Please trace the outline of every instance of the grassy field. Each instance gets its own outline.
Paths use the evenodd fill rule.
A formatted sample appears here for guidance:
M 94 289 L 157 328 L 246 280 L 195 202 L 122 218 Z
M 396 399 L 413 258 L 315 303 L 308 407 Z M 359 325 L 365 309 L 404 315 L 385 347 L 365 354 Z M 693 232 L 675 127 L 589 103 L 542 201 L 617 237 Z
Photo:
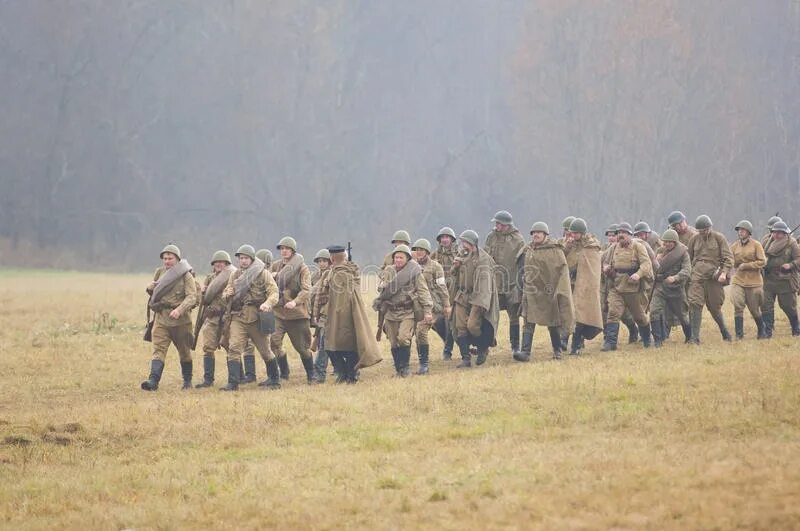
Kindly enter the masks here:
M 206 390 L 181 391 L 177 355 L 171 349 L 160 391 L 146 394 L 138 386 L 148 373 L 150 351 L 141 340 L 147 276 L 0 271 L 0 526 L 7 529 L 350 528 L 388 529 L 607 528 L 796 529 L 800 527 L 800 354 L 781 315 L 774 340 L 757 342 L 750 318 L 745 342 L 724 345 L 709 325 L 701 347 L 687 348 L 675 337 L 660 351 L 623 344 L 617 353 L 601 354 L 599 340 L 589 342 L 589 355 L 558 362 L 547 361 L 546 330 L 537 330 L 535 363 L 515 364 L 508 352 L 504 317 L 499 341 L 486 366 L 462 372 L 440 358 L 437 338 L 431 376 L 395 380 L 386 342 L 384 363 L 364 371 L 358 386 L 306 386 L 298 356 L 288 347 L 294 375 L 281 391 L 268 392 L 249 385 L 237 394 Z M 218 382 L 225 382 L 222 353 L 218 354 Z M 200 356 L 195 360 L 195 381 L 201 379 Z

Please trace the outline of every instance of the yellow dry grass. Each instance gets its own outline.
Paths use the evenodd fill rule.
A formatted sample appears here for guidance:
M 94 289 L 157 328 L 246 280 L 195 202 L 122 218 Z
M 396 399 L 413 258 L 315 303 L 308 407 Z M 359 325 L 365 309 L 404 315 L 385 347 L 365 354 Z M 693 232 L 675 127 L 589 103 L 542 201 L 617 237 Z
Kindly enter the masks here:
M 589 355 L 560 362 L 546 362 L 546 330 L 537 331 L 535 363 L 514 364 L 506 347 L 494 350 L 486 366 L 460 373 L 453 362 L 440 361 L 437 339 L 431 376 L 394 380 L 388 351 L 382 365 L 365 371 L 358 386 L 306 386 L 297 355 L 289 349 L 294 375 L 281 391 L 269 392 L 249 386 L 234 395 L 211 390 L 180 391 L 177 355 L 171 350 L 160 391 L 146 394 L 138 386 L 148 373 L 149 347 L 141 341 L 146 276 L 2 271 L 0 285 L 0 526 L 11 529 L 346 528 L 392 529 L 545 528 L 800 528 L 800 359 L 797 340 L 789 337 L 786 322 L 780 319 L 774 340 L 757 342 L 750 322 L 747 341 L 728 345 L 708 326 L 701 348 L 687 348 L 675 337 L 659 351 L 624 344 L 614 354 L 601 354 L 599 341 L 590 342 Z M 505 327 L 500 332 L 501 346 L 507 346 Z M 226 379 L 224 365 L 217 381 Z

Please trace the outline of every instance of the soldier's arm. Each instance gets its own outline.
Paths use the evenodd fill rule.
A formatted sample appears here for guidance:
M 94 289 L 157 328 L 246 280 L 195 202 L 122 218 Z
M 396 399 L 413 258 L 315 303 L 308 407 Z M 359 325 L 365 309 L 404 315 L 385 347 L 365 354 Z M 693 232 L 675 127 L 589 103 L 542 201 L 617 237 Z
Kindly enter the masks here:
M 733 255 L 728 244 L 727 240 L 720 234 L 718 235 L 719 243 L 719 247 L 721 250 L 721 261 L 720 266 L 721 272 L 727 275 L 733 266 Z
M 416 279 L 415 292 L 415 297 L 425 313 L 428 314 L 432 313 L 433 303 L 428 285 L 423 275 L 419 274 Z
M 183 280 L 185 295 L 183 302 L 176 309 L 182 314 L 194 307 L 197 301 L 197 285 L 195 280 L 191 273 L 187 273 L 183 276 Z
M 764 251 L 759 241 L 752 240 L 756 248 L 756 256 L 754 261 L 748 262 L 744 262 L 737 267 L 741 270 L 759 270 L 763 268 L 766 264 L 766 259 Z
M 153 292 L 158 279 L 159 279 L 161 271 L 161 268 L 157 268 L 154 273 L 153 280 L 146 288 L 146 292 L 151 296 Z
M 437 291 L 444 308 L 450 308 L 450 299 L 443 267 L 438 263 L 434 275 L 434 280 L 435 286 L 432 287 Z
M 689 280 L 691 275 L 691 261 L 687 252 L 683 257 L 681 263 L 681 268 L 679 272 L 675 276 L 678 282 L 682 283 Z
M 653 271 L 652 262 L 648 253 L 644 245 L 636 245 L 637 255 L 639 263 L 639 268 L 636 272 L 640 278 L 653 278 Z
M 223 301 L 229 300 L 233 295 L 235 291 L 234 283 L 235 281 L 235 276 L 234 271 L 229 277 L 227 284 L 222 293 L 222 297 Z

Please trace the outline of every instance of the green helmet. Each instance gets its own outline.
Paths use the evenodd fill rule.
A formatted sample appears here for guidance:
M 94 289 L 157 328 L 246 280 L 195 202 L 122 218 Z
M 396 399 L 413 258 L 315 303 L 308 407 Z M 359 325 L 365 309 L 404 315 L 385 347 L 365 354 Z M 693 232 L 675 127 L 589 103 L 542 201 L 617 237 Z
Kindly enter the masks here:
M 776 222 L 783 221 L 780 217 L 776 215 L 777 216 L 773 216 L 768 220 L 767 225 L 768 229 L 772 228 Z
M 627 234 L 633 235 L 633 230 L 630 224 L 626 222 L 623 222 L 617 225 L 617 233 L 624 232 L 629 233 Z
M 610 234 L 616 234 L 616 233 L 618 229 L 618 224 L 612 223 L 614 224 L 609 225 L 605 232 L 606 237 Z
M 570 224 L 568 229 L 570 232 L 574 232 L 582 234 L 586 233 L 588 229 L 586 221 L 581 218 L 575 218 Z
M 647 233 L 651 232 L 651 228 L 650 228 L 649 224 L 643 221 L 638 221 L 633 228 L 634 234 L 641 232 L 647 232 Z
M 575 220 L 575 216 L 567 216 L 562 222 L 562 229 L 566 231 L 568 231 L 572 222 Z
M 211 261 L 212 266 L 214 262 L 221 261 L 227 262 L 229 265 L 231 262 L 231 258 L 228 252 L 223 250 L 217 250 L 213 255 Z
M 267 249 L 259 249 L 255 254 L 256 258 L 257 258 L 266 264 L 271 264 L 273 259 L 273 255 L 271 251 Z
M 170 253 L 176 256 L 179 261 L 181 258 L 181 251 L 176 245 L 172 244 L 167 244 L 162 250 L 159 256 L 163 259 L 163 254 Z
M 669 214 L 667 220 L 669 225 L 671 226 L 686 220 L 686 216 L 680 211 L 674 211 Z
M 410 235 L 407 231 L 403 230 L 398 230 L 393 234 L 392 239 L 392 243 L 397 242 L 401 242 L 407 244 L 405 245 L 410 245 L 411 241 Z
M 446 227 L 441 228 L 437 235 L 436 239 L 437 241 L 438 242 L 442 236 L 450 236 L 453 240 L 457 239 L 453 229 L 450 227 L 444 226 Z
M 479 242 L 479 236 L 477 232 L 473 230 L 465 230 L 460 234 L 459 239 L 460 239 L 469 243 L 478 248 Z
M 773 226 L 771 230 L 771 232 L 783 232 L 787 234 L 787 235 L 790 234 L 790 230 L 787 224 L 783 221 L 777 221 Z
M 695 222 L 695 228 L 699 230 L 707 229 L 712 227 L 712 222 L 709 216 L 704 214 L 699 216 L 698 217 Z
M 409 260 L 412 258 L 411 251 L 411 250 L 408 245 L 403 244 L 399 244 L 393 249 L 392 254 L 392 258 L 397 252 L 402 252 L 406 254 Z
M 544 222 L 538 221 L 533 224 L 530 231 L 530 234 L 533 234 L 533 232 L 542 232 L 546 234 L 547 235 L 551 234 L 550 233 L 548 225 Z
M 295 239 L 288 236 L 284 236 L 279 242 L 276 249 L 280 249 L 282 247 L 286 247 L 290 249 L 295 252 L 297 251 L 297 244 Z
M 240 246 L 235 254 L 236 258 L 242 255 L 250 257 L 254 261 L 256 257 L 255 250 L 253 246 L 248 244 L 243 244 L 245 245 Z
M 495 223 L 500 223 L 505 225 L 509 225 L 513 224 L 513 219 L 511 214 L 508 211 L 502 210 L 497 212 L 494 216 L 491 221 Z
M 320 249 L 316 254 L 313 261 L 316 263 L 317 261 L 322 260 L 326 260 L 330 261 L 331 260 L 330 253 L 327 248 L 323 248 L 325 249 Z
M 664 242 L 672 241 L 671 242 L 680 242 L 678 233 L 673 229 L 668 229 L 662 234 L 661 239 Z
M 753 233 L 753 226 L 751 222 L 747 220 L 742 220 L 736 225 L 735 230 L 744 229 L 748 231 L 751 236 Z
M 421 238 L 421 239 L 416 240 L 411 248 L 413 250 L 418 249 L 416 248 L 422 249 L 430 253 L 431 251 L 431 245 L 428 239 Z

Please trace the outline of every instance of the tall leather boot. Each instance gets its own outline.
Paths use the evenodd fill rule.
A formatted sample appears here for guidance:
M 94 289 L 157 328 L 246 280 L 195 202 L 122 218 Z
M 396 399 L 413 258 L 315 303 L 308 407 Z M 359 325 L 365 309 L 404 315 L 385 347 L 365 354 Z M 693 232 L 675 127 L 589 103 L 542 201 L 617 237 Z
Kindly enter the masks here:
M 649 348 L 651 345 L 651 325 L 650 324 L 646 325 L 639 325 L 639 332 L 642 342 L 644 348 Z
M 702 307 L 694 307 L 690 309 L 690 319 L 691 333 L 690 344 L 700 344 L 700 333 L 702 322 Z
M 429 372 L 429 344 L 422 345 L 417 342 L 417 349 L 419 361 L 419 368 L 417 372 L 418 375 L 427 375 Z
M 260 385 L 270 390 L 280 389 L 281 385 L 280 380 L 282 376 L 279 366 L 278 358 L 274 358 L 267 363 L 267 379 Z
M 737 340 L 742 340 L 744 337 L 744 320 L 743 316 L 734 316 L 735 336 Z
M 183 381 L 182 388 L 183 390 L 192 389 L 193 362 L 192 361 L 181 361 L 180 363 Z
M 234 391 L 238 390 L 239 384 L 241 377 L 241 365 L 238 360 L 227 360 L 228 378 L 228 382 L 226 386 L 220 388 L 220 391 Z
M 760 318 L 755 319 L 755 321 L 757 328 L 757 339 L 759 340 L 766 339 L 765 328 L 763 317 L 758 317 Z
M 523 362 L 528 362 L 532 357 L 532 344 L 535 328 L 535 324 L 526 324 L 523 329 L 522 336 L 521 347 L 519 352 L 514 354 L 513 356 L 516 361 Z
M 639 339 L 638 328 L 635 321 L 631 318 L 621 320 L 628 330 L 629 335 L 628 342 L 629 344 L 633 344 L 637 343 Z
M 579 324 L 575 324 L 575 329 L 572 336 L 572 343 L 571 348 L 569 352 L 570 355 L 579 355 L 583 348 L 583 342 L 582 329 L 583 325 Z
M 393 347 L 391 349 L 390 348 L 392 356 L 394 369 L 395 367 L 396 376 L 400 376 L 399 350 L 399 348 L 397 347 Z
M 148 391 L 156 391 L 158 387 L 164 368 L 164 362 L 154 358 L 151 362 L 151 367 L 150 374 L 147 380 L 141 383 L 141 389 Z
M 243 370 L 244 368 L 243 376 L 240 383 L 245 384 L 252 383 L 256 381 L 256 368 L 255 355 L 252 353 L 245 353 L 243 357 Z
M 665 338 L 665 327 L 663 318 L 662 314 L 651 318 L 651 327 L 653 340 L 653 344 L 655 348 L 659 348 L 663 346 L 663 342 Z
M 358 379 L 358 372 L 356 368 L 358 361 L 358 356 L 357 352 L 347 351 L 343 356 L 345 376 L 345 382 L 351 385 L 357 383 Z
M 688 344 L 692 342 L 692 329 L 690 324 L 681 324 L 681 327 L 684 335 L 685 341 L 683 343 Z
M 552 349 L 553 349 L 553 356 L 552 356 L 554 360 L 560 360 L 563 349 L 563 345 L 562 338 L 559 327 L 548 327 L 548 331 L 550 336 Z
M 278 363 L 279 371 L 279 375 L 281 379 L 288 380 L 290 372 L 288 361 L 288 355 L 284 354 L 276 358 Z
M 310 354 L 307 356 L 301 356 L 301 361 L 307 376 L 307 383 L 310 385 L 314 385 L 318 383 L 315 375 L 315 371 L 312 357 Z
M 774 326 L 774 311 L 763 311 L 762 314 L 762 318 L 764 325 L 764 335 L 766 339 L 772 338 Z
M 720 310 L 711 315 L 718 326 L 723 340 L 728 342 L 732 341 L 732 337 L 729 332 L 724 321 L 724 317 Z
M 601 351 L 606 352 L 612 351 L 616 351 L 617 347 L 619 328 L 619 322 L 610 322 L 606 324 L 604 331 L 604 342 Z
M 792 336 L 800 336 L 800 325 L 798 322 L 798 314 L 794 313 L 787 316 L 790 322 Z
M 443 360 L 452 360 L 452 353 L 455 341 L 452 332 L 451 328 L 448 326 L 443 353 Z
M 203 360 L 204 372 L 203 381 L 195 386 L 195 388 L 203 388 L 212 387 L 214 382 L 215 372 L 215 359 L 213 355 L 211 356 L 203 356 Z
M 410 374 L 410 358 L 411 346 L 398 347 L 399 375 L 403 378 L 407 378 Z
M 512 355 L 519 352 L 520 334 L 520 324 L 511 324 L 509 327 L 509 336 Z
M 455 342 L 459 348 L 462 360 L 456 368 L 469 368 L 472 366 L 471 361 L 470 342 L 469 335 L 458 338 Z

